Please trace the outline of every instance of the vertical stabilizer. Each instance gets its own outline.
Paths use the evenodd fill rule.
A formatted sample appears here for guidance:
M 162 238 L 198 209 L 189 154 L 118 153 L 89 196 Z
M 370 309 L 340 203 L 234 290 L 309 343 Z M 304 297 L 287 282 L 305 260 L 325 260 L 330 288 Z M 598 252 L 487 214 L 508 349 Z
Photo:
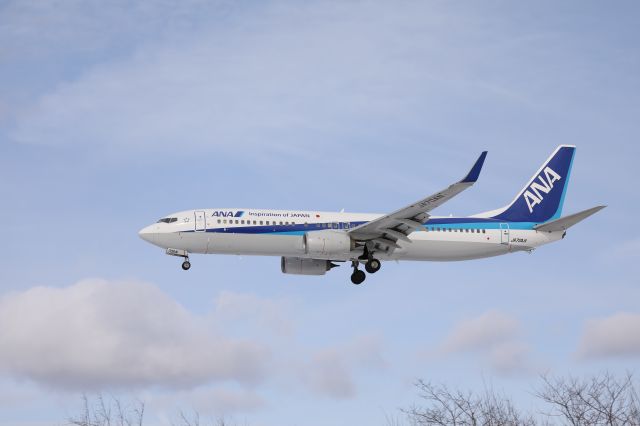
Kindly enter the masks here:
M 531 222 L 540 223 L 559 218 L 561 214 L 576 147 L 571 145 L 560 145 L 519 193 L 512 203 L 505 208 L 479 215 L 477 217 L 489 217 L 508 222 Z

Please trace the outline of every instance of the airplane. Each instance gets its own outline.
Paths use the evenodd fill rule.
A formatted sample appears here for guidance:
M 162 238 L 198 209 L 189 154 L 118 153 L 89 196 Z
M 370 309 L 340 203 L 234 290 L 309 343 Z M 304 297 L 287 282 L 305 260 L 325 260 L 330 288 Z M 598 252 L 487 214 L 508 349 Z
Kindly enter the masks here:
M 360 284 L 367 278 L 360 265 L 371 275 L 379 270 L 384 260 L 458 261 L 490 257 L 516 252 L 532 252 L 537 247 L 563 239 L 569 228 L 607 206 L 600 205 L 568 216 L 561 216 L 576 147 L 572 145 L 560 145 L 526 184 L 511 203 L 502 208 L 465 217 L 431 216 L 432 211 L 474 184 L 478 178 L 488 151 L 482 152 L 466 176 L 448 187 L 389 214 L 225 208 L 187 210 L 168 215 L 139 231 L 139 236 L 146 241 L 165 249 L 166 254 L 183 258 L 182 269 L 190 269 L 190 253 L 277 256 L 281 257 L 281 271 L 286 274 L 324 275 L 340 262 L 351 262 L 353 284 Z

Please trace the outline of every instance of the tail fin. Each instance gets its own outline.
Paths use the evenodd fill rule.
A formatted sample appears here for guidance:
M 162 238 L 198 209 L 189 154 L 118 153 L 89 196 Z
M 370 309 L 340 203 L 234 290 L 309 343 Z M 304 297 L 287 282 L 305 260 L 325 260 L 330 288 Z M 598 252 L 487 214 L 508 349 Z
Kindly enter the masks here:
M 481 215 L 482 216 L 510 222 L 527 222 L 542 223 L 560 217 L 567 188 L 576 147 L 569 145 L 560 145 L 552 154 L 521 191 L 511 204 L 501 209 Z

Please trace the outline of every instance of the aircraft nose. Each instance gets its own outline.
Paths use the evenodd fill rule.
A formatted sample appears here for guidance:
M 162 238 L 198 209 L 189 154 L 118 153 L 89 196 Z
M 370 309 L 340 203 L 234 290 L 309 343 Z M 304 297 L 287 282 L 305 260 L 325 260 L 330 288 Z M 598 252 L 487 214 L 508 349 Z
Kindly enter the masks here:
M 157 232 L 154 225 L 150 225 L 140 230 L 138 234 L 139 234 L 140 238 L 141 238 L 146 241 L 153 244 L 154 243 L 156 238 Z

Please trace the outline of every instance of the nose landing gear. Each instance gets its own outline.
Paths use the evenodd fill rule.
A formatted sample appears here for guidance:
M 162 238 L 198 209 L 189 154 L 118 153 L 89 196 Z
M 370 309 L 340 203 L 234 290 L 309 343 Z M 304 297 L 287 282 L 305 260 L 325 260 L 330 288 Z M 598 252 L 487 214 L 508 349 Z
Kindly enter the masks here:
M 186 250 L 169 248 L 167 249 L 166 250 L 166 254 L 169 255 L 178 257 L 182 257 L 184 260 L 181 266 L 184 271 L 189 270 L 191 266 L 189 259 L 188 253 Z

